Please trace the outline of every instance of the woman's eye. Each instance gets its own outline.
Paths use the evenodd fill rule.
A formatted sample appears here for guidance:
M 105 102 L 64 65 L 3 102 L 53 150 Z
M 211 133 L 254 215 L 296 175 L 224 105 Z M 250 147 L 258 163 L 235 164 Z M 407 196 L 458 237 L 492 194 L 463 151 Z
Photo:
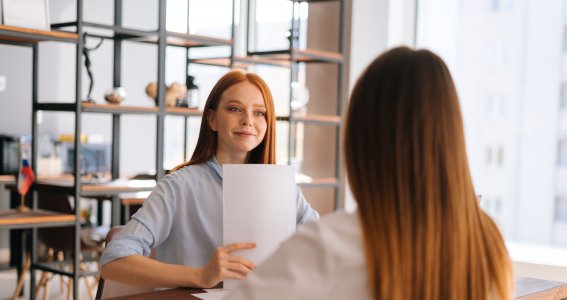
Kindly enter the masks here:
M 256 114 L 256 116 L 265 116 L 266 112 L 265 114 L 265 111 L 258 111 L 254 114 Z
M 239 112 L 242 110 L 238 107 L 229 107 L 228 110 L 234 112 Z

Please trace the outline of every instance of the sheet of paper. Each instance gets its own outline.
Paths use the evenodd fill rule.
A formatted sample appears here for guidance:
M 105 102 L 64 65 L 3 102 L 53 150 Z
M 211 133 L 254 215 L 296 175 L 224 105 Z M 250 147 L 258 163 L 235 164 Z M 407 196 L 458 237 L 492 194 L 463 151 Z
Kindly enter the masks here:
M 243 257 L 258 265 L 274 251 L 280 243 L 290 236 L 296 229 L 296 207 L 294 173 L 291 166 L 250 164 L 245 165 L 223 165 L 223 239 L 224 245 L 245 242 L 255 242 L 257 248 L 233 252 L 233 254 Z M 224 280 L 224 288 L 231 288 L 237 285 L 240 281 L 232 280 Z
M 229 290 L 225 289 L 205 289 L 206 293 L 193 294 L 191 295 L 200 299 L 209 300 L 218 300 L 222 299 L 228 294 Z

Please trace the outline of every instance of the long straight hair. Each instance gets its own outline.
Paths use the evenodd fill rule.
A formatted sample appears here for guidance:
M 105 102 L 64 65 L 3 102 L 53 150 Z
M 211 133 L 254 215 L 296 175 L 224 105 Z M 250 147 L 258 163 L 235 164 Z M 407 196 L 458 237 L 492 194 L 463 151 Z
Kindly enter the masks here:
M 263 97 L 266 110 L 265 116 L 267 124 L 266 132 L 264 138 L 260 144 L 251 151 L 247 163 L 258 164 L 275 164 L 275 109 L 272 95 L 268 86 L 264 80 L 256 74 L 236 69 L 229 72 L 219 79 L 213 88 L 207 99 L 203 112 L 198 140 L 193 154 L 190 160 L 175 167 L 171 172 L 173 172 L 185 166 L 203 163 L 209 160 L 215 155 L 218 144 L 218 139 L 217 132 L 212 130 L 207 119 L 207 115 L 209 111 L 216 111 L 223 93 L 233 85 L 244 82 L 249 82 L 256 86 L 260 91 Z
M 427 50 L 413 50 L 403 46 L 386 52 L 373 61 L 358 80 L 351 96 L 345 132 L 345 156 L 348 179 L 359 208 L 369 283 L 375 299 L 510 299 L 513 286 L 512 267 L 501 235 L 492 219 L 481 210 L 474 190 L 467 160 L 462 120 L 457 93 L 448 68 L 438 56 Z

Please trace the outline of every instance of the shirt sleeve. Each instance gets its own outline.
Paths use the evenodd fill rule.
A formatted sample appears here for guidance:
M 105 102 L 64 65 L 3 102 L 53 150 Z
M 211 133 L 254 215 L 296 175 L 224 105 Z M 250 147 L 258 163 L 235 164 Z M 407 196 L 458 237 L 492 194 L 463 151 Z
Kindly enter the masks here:
M 152 248 L 156 247 L 164 241 L 169 235 L 173 221 L 175 209 L 175 200 L 176 196 L 173 178 L 164 178 L 156 187 L 152 192 L 141 208 L 133 215 L 131 219 L 106 247 L 101 258 L 101 266 L 114 260 L 124 257 L 137 254 L 145 256 L 149 256 Z
M 296 205 L 297 209 L 296 224 L 301 225 L 307 223 L 311 221 L 318 220 L 320 217 L 318 212 L 312 208 L 303 195 L 300 188 L 296 184 Z
M 332 260 L 328 256 L 322 242 L 318 221 L 301 227 L 296 234 L 282 244 L 273 254 L 248 276 L 246 280 L 229 293 L 224 300 L 265 299 L 320 299 L 320 291 L 327 291 L 332 281 L 324 274 L 332 274 Z

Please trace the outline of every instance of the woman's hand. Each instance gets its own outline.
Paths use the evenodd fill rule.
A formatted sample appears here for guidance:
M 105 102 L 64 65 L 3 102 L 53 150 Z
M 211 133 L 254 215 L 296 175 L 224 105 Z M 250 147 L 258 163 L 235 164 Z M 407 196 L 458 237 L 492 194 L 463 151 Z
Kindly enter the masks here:
M 251 262 L 241 257 L 231 255 L 231 252 L 239 250 L 251 249 L 256 247 L 255 243 L 237 243 L 217 248 L 213 255 L 205 266 L 199 270 L 201 274 L 202 284 L 200 285 L 204 288 L 209 288 L 213 287 L 226 278 L 242 280 L 255 268 L 255 265 Z

